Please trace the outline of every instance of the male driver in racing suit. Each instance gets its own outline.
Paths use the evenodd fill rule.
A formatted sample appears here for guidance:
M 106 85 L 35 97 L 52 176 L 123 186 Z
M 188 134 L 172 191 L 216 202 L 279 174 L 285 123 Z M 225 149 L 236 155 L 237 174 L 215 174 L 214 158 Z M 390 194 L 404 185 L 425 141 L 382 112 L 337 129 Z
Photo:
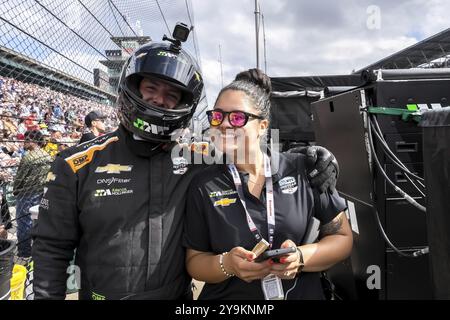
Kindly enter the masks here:
M 176 131 L 187 127 L 199 101 L 203 86 L 200 70 L 194 59 L 178 45 L 166 43 L 151 43 L 138 48 L 131 56 L 124 67 L 119 85 L 119 97 L 117 103 L 120 126 L 118 130 L 64 151 L 58 155 L 47 178 L 46 191 L 41 203 L 38 222 L 34 232 L 33 256 L 34 262 L 34 290 L 36 299 L 65 299 L 67 268 L 76 248 L 76 264 L 81 272 L 80 299 L 189 299 L 193 296 L 190 289 L 190 278 L 185 270 L 185 253 L 181 243 L 186 191 L 192 177 L 197 171 L 202 169 L 203 165 L 188 165 L 178 158 L 171 159 L 171 150 L 174 146 L 172 137 Z M 330 157 L 321 156 L 317 161 L 316 168 L 323 173 L 320 185 L 330 176 L 326 171 Z

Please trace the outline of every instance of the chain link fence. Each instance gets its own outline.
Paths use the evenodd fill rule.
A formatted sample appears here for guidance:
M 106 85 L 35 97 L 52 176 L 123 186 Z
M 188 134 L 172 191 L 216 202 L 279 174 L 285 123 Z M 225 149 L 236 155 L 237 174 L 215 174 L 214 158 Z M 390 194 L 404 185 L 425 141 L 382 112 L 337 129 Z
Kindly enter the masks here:
M 129 53 L 139 45 L 152 40 L 161 41 L 163 34 L 170 35 L 178 20 L 194 26 L 193 8 L 190 0 L 131 0 L 127 1 L 111 0 L 0 0 L 0 197 L 1 201 L 0 238 L 16 241 L 14 263 L 27 266 L 28 272 L 25 291 L 25 299 L 33 299 L 32 283 L 31 239 L 30 232 L 41 198 L 45 191 L 45 183 L 51 163 L 57 152 L 77 144 L 84 130 L 84 118 L 89 111 L 97 110 L 107 116 L 106 127 L 111 131 L 118 125 L 114 108 L 119 72 Z M 184 47 L 201 61 L 195 30 Z

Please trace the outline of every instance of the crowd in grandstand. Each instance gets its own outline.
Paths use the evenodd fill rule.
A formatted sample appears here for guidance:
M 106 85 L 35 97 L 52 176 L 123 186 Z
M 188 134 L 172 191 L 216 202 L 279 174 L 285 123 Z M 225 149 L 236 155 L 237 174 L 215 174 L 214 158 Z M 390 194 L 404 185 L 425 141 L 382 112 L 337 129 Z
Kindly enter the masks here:
M 25 159 L 25 155 L 31 152 L 26 148 L 27 140 L 34 140 L 33 136 L 37 133 L 42 141 L 37 141 L 44 152 L 48 153 L 51 160 L 58 151 L 75 144 L 79 143 L 81 137 L 86 130 L 85 116 L 94 110 L 101 113 L 104 117 L 103 121 L 107 131 L 115 130 L 117 123 L 115 109 L 111 106 L 87 100 L 74 96 L 62 93 L 39 85 L 22 82 L 15 79 L 0 76 L 0 196 L 2 209 L 6 206 L 6 196 L 9 186 L 24 184 L 17 180 L 19 176 L 18 169 L 24 166 Z M 46 175 L 39 175 L 41 180 Z M 3 219 L 6 211 L 2 210 Z
M 99 110 L 106 116 L 105 121 L 107 131 L 113 130 L 117 122 L 114 109 L 110 106 L 86 100 L 37 85 L 25 83 L 14 79 L 0 76 L 0 162 L 1 174 L 5 175 L 4 168 L 16 165 L 24 153 L 22 142 L 27 131 L 37 130 L 41 132 L 47 141 L 56 145 L 60 149 L 78 143 L 85 128 L 84 118 L 91 110 Z M 50 152 L 55 155 L 53 148 Z

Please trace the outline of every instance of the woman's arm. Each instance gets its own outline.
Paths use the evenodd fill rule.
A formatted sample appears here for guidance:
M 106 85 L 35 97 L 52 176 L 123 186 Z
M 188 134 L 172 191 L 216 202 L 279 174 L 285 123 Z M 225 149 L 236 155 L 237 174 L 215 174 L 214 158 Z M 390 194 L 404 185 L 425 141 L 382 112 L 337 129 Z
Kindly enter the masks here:
M 225 273 L 225 272 L 230 275 L 234 275 L 247 282 L 263 278 L 269 274 L 271 265 L 269 261 L 259 263 L 251 262 L 255 257 L 254 253 L 241 247 L 235 247 L 228 253 L 223 256 L 223 261 L 222 265 L 225 271 L 223 271 L 220 264 L 220 254 L 216 255 L 210 252 L 202 252 L 187 248 L 186 263 L 187 270 L 194 279 L 208 283 L 219 283 L 229 278 Z
M 343 260 L 349 256 L 351 252 L 353 244 L 353 238 L 351 229 L 347 218 L 344 212 L 341 212 L 330 222 L 320 228 L 320 239 L 318 243 L 304 245 L 299 247 L 303 254 L 305 266 L 304 266 L 303 271 L 317 272 L 328 269 L 337 263 Z
M 335 264 L 345 259 L 350 255 L 353 243 L 352 231 L 344 212 L 341 212 L 330 222 L 321 227 L 320 232 L 320 240 L 316 243 L 303 245 L 297 247 L 302 251 L 304 266 L 301 271 L 306 272 L 317 272 L 327 270 Z M 271 273 L 275 274 L 284 279 L 291 278 L 299 271 L 300 261 L 300 254 L 294 253 L 284 259 L 280 259 L 280 264 L 273 264 Z M 281 248 L 296 245 L 290 240 L 286 240 L 281 246 Z

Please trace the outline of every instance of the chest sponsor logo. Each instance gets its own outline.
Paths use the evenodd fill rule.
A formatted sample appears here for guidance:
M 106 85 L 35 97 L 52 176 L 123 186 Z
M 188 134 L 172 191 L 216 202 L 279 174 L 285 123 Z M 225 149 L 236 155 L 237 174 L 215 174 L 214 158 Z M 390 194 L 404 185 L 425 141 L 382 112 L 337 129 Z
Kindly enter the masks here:
M 236 203 L 236 201 L 237 199 L 224 198 L 219 200 L 218 200 L 214 202 L 214 207 L 220 206 L 225 207 L 227 207 L 231 205 L 232 204 Z
M 97 179 L 97 184 L 100 185 L 104 184 L 108 186 L 112 185 L 113 184 L 123 184 L 130 183 L 131 181 L 131 179 L 121 179 L 114 177 L 111 178 Z
M 100 166 L 96 168 L 95 173 L 100 173 L 115 174 L 119 174 L 122 172 L 131 172 L 133 166 L 131 165 L 110 164 L 109 164 L 105 166 Z
M 237 194 L 237 191 L 235 190 L 229 189 L 231 190 L 216 191 L 209 193 L 209 197 L 211 198 L 227 196 Z
M 298 188 L 298 186 L 295 178 L 293 177 L 285 177 L 278 182 L 282 193 L 287 194 L 292 194 L 296 192 Z
M 173 173 L 177 175 L 182 175 L 186 173 L 188 169 L 188 162 L 185 158 L 181 157 L 177 157 L 172 159 L 173 167 Z
M 94 195 L 94 197 L 103 197 L 116 196 L 120 196 L 129 194 L 133 194 L 133 190 L 125 188 L 114 188 L 110 189 L 101 189 L 95 190 Z

